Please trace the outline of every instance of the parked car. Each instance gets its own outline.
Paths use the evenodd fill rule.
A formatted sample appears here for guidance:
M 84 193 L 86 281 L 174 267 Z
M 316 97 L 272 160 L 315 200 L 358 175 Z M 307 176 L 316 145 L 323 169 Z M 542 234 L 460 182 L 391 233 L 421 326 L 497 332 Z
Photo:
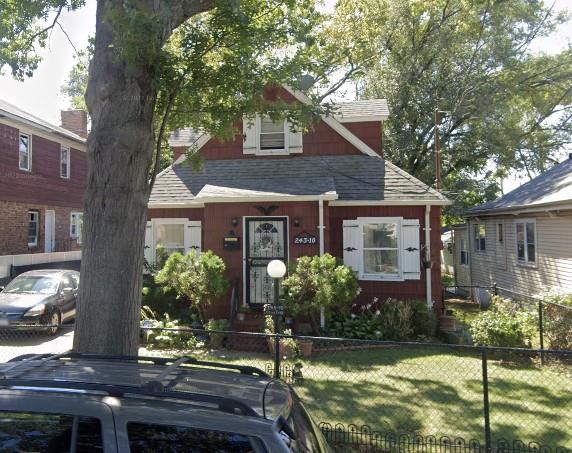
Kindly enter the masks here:
M 12 280 L 0 293 L 0 327 L 13 326 L 39 326 L 46 325 L 48 333 L 55 334 L 62 322 L 72 319 L 75 315 L 78 289 L 79 285 L 79 272 L 68 270 L 35 270 L 21 274 Z
M 294 390 L 286 384 L 253 367 L 199 361 L 193 358 L 167 359 L 153 357 L 127 358 L 64 353 L 56 355 L 32 355 L 22 356 L 0 365 L 0 417 L 2 421 L 0 451 L 55 451 L 154 452 L 330 452 L 326 440 L 303 406 Z

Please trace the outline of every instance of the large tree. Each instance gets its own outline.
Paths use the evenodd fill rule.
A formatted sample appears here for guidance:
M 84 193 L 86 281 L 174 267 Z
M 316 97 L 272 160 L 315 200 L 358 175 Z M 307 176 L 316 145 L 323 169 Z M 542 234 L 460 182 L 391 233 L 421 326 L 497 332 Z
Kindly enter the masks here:
M 128 0 L 122 1 L 98 0 L 96 31 L 85 100 L 91 119 L 91 130 L 87 141 L 88 173 L 84 202 L 84 220 L 82 254 L 82 284 L 80 290 L 74 349 L 80 352 L 135 355 L 137 351 L 143 262 L 144 232 L 148 197 L 158 168 L 166 130 L 191 124 L 220 137 L 230 137 L 240 114 L 258 111 L 287 116 L 298 124 L 308 121 L 312 108 L 289 110 L 286 105 L 265 103 L 262 93 L 268 83 L 295 85 L 305 71 L 312 69 L 310 58 L 311 37 L 319 19 L 311 0 Z M 0 67 L 10 67 L 16 77 L 30 76 L 39 62 L 33 46 L 44 44 L 49 30 L 55 26 L 62 10 L 82 7 L 82 0 L 3 0 L 0 12 Z
M 325 34 L 322 55 L 330 55 L 332 70 L 323 77 L 341 81 L 352 80 L 358 83 L 361 96 L 365 98 L 387 98 L 392 113 L 384 127 L 386 156 L 396 164 L 429 184 L 434 184 L 434 110 L 443 111 L 441 128 L 443 177 L 446 194 L 457 201 L 457 210 L 497 195 L 499 180 L 509 172 L 533 173 L 544 170 L 553 163 L 560 149 L 570 144 L 572 133 L 572 49 L 553 55 L 538 54 L 531 50 L 538 39 L 551 34 L 567 17 L 555 13 L 550 5 L 537 0 L 341 0 Z

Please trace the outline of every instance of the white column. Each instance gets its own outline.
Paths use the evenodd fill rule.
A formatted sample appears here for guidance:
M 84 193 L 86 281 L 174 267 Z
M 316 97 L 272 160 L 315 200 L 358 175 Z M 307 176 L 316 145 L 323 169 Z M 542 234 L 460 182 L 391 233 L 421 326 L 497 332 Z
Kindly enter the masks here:
M 320 196 L 319 201 L 319 223 L 318 227 L 319 233 L 319 254 L 320 256 L 324 255 L 325 248 L 324 241 L 324 232 L 325 228 L 324 221 L 324 201 Z M 320 312 L 320 325 L 323 329 L 325 326 L 325 313 L 323 307 Z
M 431 232 L 430 219 L 431 205 L 426 205 L 425 214 L 425 259 L 427 263 L 431 263 Z M 430 309 L 432 308 L 432 293 L 431 270 L 431 266 L 426 269 L 426 300 L 427 308 Z

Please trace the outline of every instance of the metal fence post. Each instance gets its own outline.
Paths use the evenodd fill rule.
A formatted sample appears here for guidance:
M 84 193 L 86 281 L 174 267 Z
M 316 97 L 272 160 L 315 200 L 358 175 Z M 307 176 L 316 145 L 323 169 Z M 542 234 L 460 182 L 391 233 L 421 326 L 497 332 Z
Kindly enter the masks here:
M 542 351 L 543 349 L 544 351 L 544 336 L 543 315 L 543 303 L 541 299 L 538 304 L 539 327 L 539 333 L 540 349 L 541 349 L 540 356 L 540 360 L 542 366 L 544 363 L 544 355 Z
M 499 295 L 498 286 L 496 282 L 493 282 L 493 292 L 494 296 L 498 296 Z
M 484 418 L 485 440 L 485 445 L 487 453 L 492 451 L 492 443 L 490 421 L 489 391 L 488 372 L 488 366 L 487 349 L 482 347 L 482 368 L 483 390 L 483 412 Z
M 281 376 L 280 369 L 281 363 L 280 350 L 280 338 L 276 333 L 274 336 L 274 344 L 275 348 L 274 355 L 274 378 L 279 379 Z

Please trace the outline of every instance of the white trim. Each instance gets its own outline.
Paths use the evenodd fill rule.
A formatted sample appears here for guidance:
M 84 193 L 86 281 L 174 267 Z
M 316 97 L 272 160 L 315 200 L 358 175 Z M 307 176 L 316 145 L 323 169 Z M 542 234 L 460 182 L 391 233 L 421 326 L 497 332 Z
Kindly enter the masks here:
M 27 230 L 26 232 L 27 242 L 27 246 L 30 247 L 36 247 L 39 245 L 40 233 L 40 211 L 37 209 L 29 209 L 27 212 L 27 219 L 26 226 Z M 33 242 L 29 242 L 28 239 L 29 237 L 28 232 L 30 221 L 30 214 L 33 213 L 36 215 L 36 230 L 35 241 Z
M 196 209 L 204 208 L 204 203 L 194 202 L 184 202 L 180 203 L 148 203 L 148 209 L 160 209 L 171 208 L 175 209 L 192 208 L 198 208 Z
M 18 164 L 19 170 L 28 172 L 32 172 L 32 135 L 21 131 L 19 131 L 18 138 Z M 27 164 L 28 164 L 27 168 L 22 168 L 20 165 L 20 141 L 22 136 L 26 136 L 28 140 L 27 141 Z
M 424 224 L 425 236 L 425 249 L 426 255 L 425 257 L 427 262 L 431 262 L 431 222 L 430 224 L 431 205 L 427 203 L 425 210 Z M 432 270 L 431 266 L 426 269 L 426 303 L 428 310 L 432 309 L 433 304 L 432 293 L 432 276 L 431 274 Z
M 184 148 L 196 148 L 197 151 L 201 149 L 202 147 L 206 145 L 211 138 L 210 134 L 206 133 L 200 136 L 197 140 L 190 145 L 184 146 L 177 146 L 177 148 L 183 147 Z M 161 175 L 173 166 L 182 163 L 187 158 L 184 152 L 173 162 L 173 164 L 157 174 L 157 177 Z
M 18 117 L 9 117 L 9 115 L 3 111 L 2 115 L 7 115 L 4 117 L 0 118 L 0 124 L 5 124 L 27 134 L 39 136 L 48 140 L 62 144 L 66 144 L 84 152 L 86 151 L 86 143 L 85 139 L 81 139 L 82 141 L 76 141 L 73 139 L 60 134 L 42 126 L 30 122 Z
M 424 206 L 428 203 L 433 206 L 447 206 L 453 203 L 449 200 L 441 200 L 437 199 L 433 200 L 425 200 L 405 199 L 403 200 L 336 200 L 329 203 L 329 206 L 404 206 Z
M 55 252 L 55 247 L 56 225 L 56 215 L 55 210 L 50 209 L 46 209 L 44 213 L 44 253 L 50 253 Z M 51 236 L 52 237 L 48 238 L 48 219 L 51 214 L 51 221 L 49 225 L 51 229 Z M 48 243 L 49 238 L 51 243 L 49 244 Z M 48 244 L 50 249 L 48 251 Z M 50 215 L 47 213 L 51 213 Z
M 544 213 L 557 212 L 567 210 L 572 210 L 572 203 L 567 200 L 565 201 L 559 201 L 544 203 L 532 204 L 527 207 L 519 207 L 509 208 L 511 207 L 493 209 L 486 211 L 477 211 L 465 214 L 464 217 L 468 219 L 471 218 L 475 218 L 478 216 L 492 216 L 509 215 L 514 216 L 531 213 Z
M 515 219 L 513 223 L 514 223 L 515 240 L 515 256 L 516 260 L 515 262 L 518 267 L 529 268 L 534 269 L 538 267 L 538 260 L 539 256 L 538 251 L 538 245 L 537 226 L 535 218 L 525 218 L 521 219 Z M 527 223 L 532 223 L 534 226 L 534 239 L 535 257 L 535 261 L 528 261 L 528 245 L 526 227 Z M 525 260 L 523 261 L 519 260 L 518 255 L 518 237 L 517 226 L 520 224 L 524 225 L 524 246 Z
M 71 170 L 70 166 L 71 162 L 71 150 L 69 146 L 66 146 L 62 144 L 60 144 L 60 161 L 59 159 L 60 167 L 60 178 L 65 179 L 70 179 L 71 174 Z M 64 150 L 67 151 L 66 157 L 67 155 L 66 170 L 66 176 L 62 175 L 62 153 Z
M 341 123 L 369 122 L 381 122 L 385 121 L 389 116 L 380 114 L 378 115 L 370 115 L 358 116 L 360 115 L 351 116 L 333 115 L 334 118 Z
M 83 217 L 83 212 L 79 211 L 71 211 L 70 214 L 70 231 L 69 229 L 70 238 L 77 239 L 78 239 L 78 243 L 81 243 L 81 225 L 78 223 L 80 222 L 82 217 Z M 77 219 L 76 228 L 76 234 L 73 234 L 72 229 L 73 219 L 74 215 Z
M 333 195 L 264 195 L 228 197 L 200 197 L 196 199 L 204 203 L 220 203 L 266 201 L 278 202 L 283 201 L 317 201 L 321 199 L 326 200 L 333 200 L 337 199 L 337 194 Z

